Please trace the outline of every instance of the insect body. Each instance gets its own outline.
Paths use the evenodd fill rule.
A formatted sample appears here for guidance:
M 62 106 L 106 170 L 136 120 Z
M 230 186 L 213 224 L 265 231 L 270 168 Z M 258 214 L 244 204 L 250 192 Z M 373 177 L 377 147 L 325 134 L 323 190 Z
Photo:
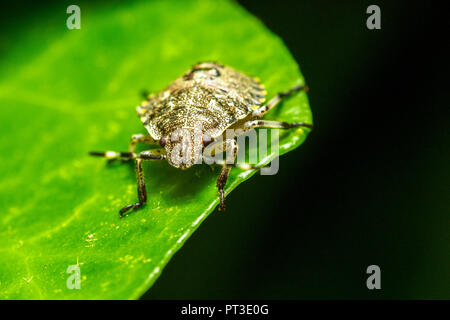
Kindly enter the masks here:
M 201 163 L 204 154 L 212 154 L 223 152 L 231 152 L 232 160 L 236 157 L 238 149 L 236 136 L 254 128 L 267 128 L 286 129 L 299 126 L 313 128 L 311 124 L 261 120 L 264 114 L 273 108 L 284 98 L 295 92 L 303 90 L 305 86 L 297 86 L 285 92 L 278 94 L 264 105 L 266 92 L 263 85 L 257 80 L 247 76 L 229 67 L 214 62 L 203 62 L 194 66 L 171 84 L 163 91 L 155 95 L 151 95 L 137 107 L 137 112 L 149 134 L 137 134 L 132 136 L 128 152 L 91 152 L 91 155 L 107 157 L 111 161 L 118 159 L 125 161 L 135 159 L 139 202 L 125 206 L 120 211 L 121 216 L 130 209 L 136 210 L 144 205 L 147 200 L 144 176 L 142 169 L 142 162 L 149 160 L 167 160 L 169 164 L 177 168 L 186 169 L 197 163 Z M 238 165 L 228 162 L 222 162 L 222 169 L 217 180 L 217 184 L 220 200 L 219 210 L 224 210 L 225 196 L 224 189 L 231 168 Z M 142 143 L 161 146 L 161 148 L 136 153 L 136 143 Z M 223 133 L 228 129 L 234 129 L 238 134 L 231 137 Z

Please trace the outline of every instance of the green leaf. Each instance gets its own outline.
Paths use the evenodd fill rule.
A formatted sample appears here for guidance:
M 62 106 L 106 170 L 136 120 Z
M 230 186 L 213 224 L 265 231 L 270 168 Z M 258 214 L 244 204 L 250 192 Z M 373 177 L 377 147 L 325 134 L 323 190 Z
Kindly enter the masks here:
M 17 26 L 17 34 L 12 33 L 0 63 L 0 127 L 2 131 L 0 201 L 2 212 L 0 219 L 0 299 L 133 299 L 138 298 L 151 287 L 173 255 L 216 207 L 218 203 L 216 180 L 220 168 L 200 165 L 185 171 L 178 170 L 163 162 L 144 163 L 149 199 L 147 207 L 119 220 L 118 209 L 137 199 L 134 167 L 123 163 L 107 167 L 103 160 L 86 155 L 91 150 L 127 150 L 130 134 L 146 132 L 134 111 L 142 89 L 157 93 L 196 62 L 206 60 L 219 61 L 260 79 L 265 84 L 269 97 L 304 81 L 296 63 L 280 39 L 269 31 L 256 19 L 232 1 L 169 1 L 124 2 L 113 7 L 81 4 L 81 30 L 68 30 L 65 25 L 65 8 L 60 5 Z M 306 93 L 300 93 L 287 100 L 266 117 L 286 121 L 312 121 Z M 298 147 L 305 139 L 307 132 L 300 129 L 280 132 L 280 155 Z M 227 194 L 256 172 L 233 169 L 226 188 Z M 67 289 L 68 266 L 78 264 L 81 271 L 81 289 Z M 269 163 L 275 155 L 271 154 L 263 163 Z

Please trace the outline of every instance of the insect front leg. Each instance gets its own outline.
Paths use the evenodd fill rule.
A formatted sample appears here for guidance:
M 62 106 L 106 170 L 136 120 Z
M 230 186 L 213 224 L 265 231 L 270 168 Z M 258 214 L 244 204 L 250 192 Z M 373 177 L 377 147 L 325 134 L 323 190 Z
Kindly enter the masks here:
M 139 201 L 133 204 L 128 205 L 119 210 L 120 217 L 123 217 L 124 213 L 125 213 L 131 209 L 136 210 L 142 207 L 147 201 L 147 194 L 144 173 L 142 167 L 142 159 L 136 159 L 136 175 L 138 190 L 138 197 Z
M 122 208 L 119 212 L 121 217 L 128 211 L 132 209 L 136 210 L 140 208 L 146 204 L 147 200 L 147 195 L 145 179 L 144 174 L 142 167 L 142 162 L 149 160 L 165 160 L 166 156 L 164 153 L 164 149 L 156 149 L 152 150 L 147 150 L 140 153 L 136 155 L 136 161 L 135 165 L 138 195 L 138 202 L 126 206 Z
M 260 118 L 269 111 L 280 103 L 281 101 L 290 96 L 294 93 L 302 91 L 308 91 L 308 87 L 303 85 L 298 85 L 286 91 L 279 93 L 264 105 L 253 111 L 252 115 L 255 117 Z
M 234 162 L 236 158 L 238 151 L 238 145 L 236 139 L 227 139 L 222 142 L 222 149 L 224 153 L 228 150 L 231 150 L 231 157 L 229 158 L 233 160 L 232 164 L 231 161 L 223 161 L 222 168 L 217 180 L 217 184 L 220 201 L 219 211 L 225 210 L 225 195 L 224 188 L 226 184 L 228 177 L 232 167 L 234 166 Z
M 109 160 L 114 159 L 118 159 L 123 158 L 128 160 L 135 159 L 136 161 L 135 165 L 136 173 L 137 184 L 138 194 L 138 202 L 126 206 L 122 208 L 119 212 L 121 217 L 128 211 L 132 209 L 136 210 L 142 207 L 147 201 L 147 195 L 146 188 L 145 179 L 142 167 L 142 162 L 150 160 L 165 160 L 166 158 L 165 149 L 154 149 L 152 150 L 147 150 L 137 154 L 133 152 L 116 152 L 112 151 L 102 152 L 91 152 L 90 154 L 94 156 L 100 156 L 108 158 Z

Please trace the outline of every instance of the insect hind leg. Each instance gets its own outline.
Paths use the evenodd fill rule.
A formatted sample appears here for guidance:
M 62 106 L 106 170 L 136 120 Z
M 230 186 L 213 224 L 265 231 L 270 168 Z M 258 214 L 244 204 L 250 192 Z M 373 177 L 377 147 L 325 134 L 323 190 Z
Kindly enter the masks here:
M 311 129 L 313 129 L 313 125 L 311 124 L 306 123 L 302 122 L 295 122 L 289 123 L 280 121 L 262 120 L 252 120 L 244 123 L 244 130 L 248 130 L 256 128 L 260 128 L 281 129 L 288 129 L 298 127 L 305 127 Z
M 309 90 L 307 86 L 303 85 L 297 85 L 286 91 L 282 92 L 279 93 L 270 100 L 264 105 L 253 111 L 252 115 L 255 117 L 259 118 L 261 117 L 276 106 L 282 101 L 286 98 L 297 92 L 303 91 L 307 91 Z

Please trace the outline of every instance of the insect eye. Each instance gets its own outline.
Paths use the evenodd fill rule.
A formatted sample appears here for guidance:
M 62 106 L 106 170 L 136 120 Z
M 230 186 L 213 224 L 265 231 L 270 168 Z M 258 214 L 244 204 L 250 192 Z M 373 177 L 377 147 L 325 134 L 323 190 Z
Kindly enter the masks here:
M 167 143 L 167 136 L 162 137 L 159 141 L 159 143 L 162 147 L 166 147 L 165 146 Z
M 209 145 L 213 140 L 211 137 L 212 136 L 207 135 L 203 135 L 202 138 L 203 147 L 204 145 L 205 147 Z

